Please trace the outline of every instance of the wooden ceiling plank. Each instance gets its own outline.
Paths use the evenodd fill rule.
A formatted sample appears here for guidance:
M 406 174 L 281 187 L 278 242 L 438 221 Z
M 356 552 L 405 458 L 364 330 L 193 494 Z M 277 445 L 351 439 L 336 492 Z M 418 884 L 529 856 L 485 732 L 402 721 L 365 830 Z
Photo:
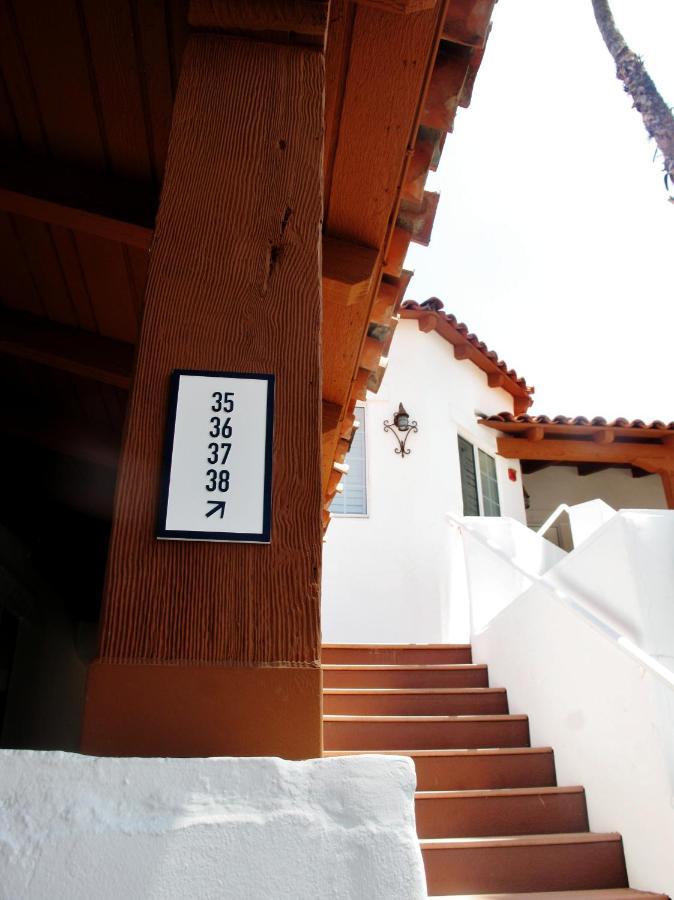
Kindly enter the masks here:
M 171 72 L 171 48 L 168 16 L 170 15 L 167 3 L 130 3 L 134 24 L 137 51 L 143 82 L 144 109 L 148 131 L 150 159 L 155 183 L 158 187 L 163 179 L 173 107 L 173 90 Z
M 0 311 L 0 353 L 26 360 L 125 389 L 129 388 L 133 369 L 134 349 L 131 344 L 113 340 L 77 329 L 48 322 L 41 318 Z
M 75 233 L 76 245 L 88 293 L 92 301 L 94 315 L 100 332 L 104 336 L 131 343 L 136 341 L 140 325 L 139 317 L 134 297 L 131 292 L 122 245 L 83 232 Z
M 95 82 L 94 89 L 100 100 L 99 112 L 108 163 L 111 172 L 120 177 L 144 181 L 152 179 L 153 171 L 150 152 L 151 138 L 151 124 L 148 120 L 138 65 L 138 40 L 128 0 L 80 0 L 91 50 L 91 65 Z
M 81 26 L 78 3 L 73 0 L 60 0 L 60 2 L 38 3 L 21 2 L 14 4 L 17 27 L 30 71 L 30 79 L 44 132 L 46 153 L 54 158 L 88 166 L 101 172 L 105 172 L 106 162 L 104 140 L 100 130 L 90 76 L 87 37 Z M 19 114 L 22 119 L 25 111 L 22 105 Z M 98 4 L 102 8 L 107 4 Z
M 0 301 L 11 308 L 38 315 L 45 315 L 45 309 L 37 290 L 24 252 L 18 240 L 15 221 L 12 217 L 0 211 L 0 265 L 2 273 L 0 284 Z
M 24 149 L 39 154 L 44 154 L 47 150 L 45 135 L 35 92 L 27 65 L 26 55 L 22 48 L 14 9 L 8 3 L 1 3 L 0 8 L 0 65 L 6 90 L 7 99 Z
M 73 305 L 78 326 L 86 331 L 97 332 L 98 328 L 91 300 L 84 280 L 82 267 L 78 254 L 73 232 L 69 229 L 58 226 L 52 225 L 50 229 L 62 271 Z
M 632 442 L 616 442 L 608 444 L 598 444 L 593 441 L 568 439 L 562 440 L 549 438 L 533 442 L 525 439 L 508 437 L 498 437 L 498 453 L 505 458 L 527 460 L 544 460 L 553 462 L 582 463 L 588 462 L 607 463 L 622 463 L 636 465 L 645 468 L 637 459 L 644 457 L 662 462 L 671 460 L 674 464 L 674 449 L 660 444 L 645 444 L 636 440 Z
M 17 216 L 15 222 L 18 237 L 23 248 L 46 313 L 49 319 L 62 324 L 74 326 L 78 324 L 76 313 L 49 227 L 40 222 Z
M 148 251 L 152 240 L 152 230 L 146 227 L 114 219 L 85 210 L 55 203 L 36 196 L 20 193 L 0 187 L 0 209 L 9 213 L 96 236 L 104 239 L 126 244 Z

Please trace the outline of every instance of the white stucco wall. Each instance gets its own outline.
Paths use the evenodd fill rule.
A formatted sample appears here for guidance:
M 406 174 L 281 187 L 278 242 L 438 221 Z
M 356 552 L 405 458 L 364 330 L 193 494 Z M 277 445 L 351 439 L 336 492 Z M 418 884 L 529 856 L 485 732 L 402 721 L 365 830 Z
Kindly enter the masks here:
M 4 900 L 214 900 L 420 900 L 426 897 L 424 870 L 413 816 L 414 766 L 409 758 L 372 756 L 291 762 L 270 758 L 152 759 L 97 758 L 59 752 L 0 751 L 0 897 Z
M 415 320 L 400 321 L 390 349 L 388 368 L 378 395 L 367 396 L 365 418 L 368 483 L 368 516 L 363 518 L 334 517 L 328 529 L 323 558 L 322 638 L 326 642 L 438 642 L 454 639 L 448 596 L 446 512 L 463 515 L 457 437 L 459 433 L 495 458 L 497 433 L 476 423 L 476 409 L 488 415 L 513 410 L 512 396 L 501 389 L 488 388 L 487 375 L 469 361 L 456 361 L 451 345 L 435 333 L 421 333 Z M 501 514 L 525 522 L 521 475 L 518 462 L 496 458 Z M 383 420 L 391 420 L 401 401 L 418 424 L 419 433 L 410 435 L 407 446 L 412 451 L 404 460 L 394 453 L 393 435 L 383 432 Z M 517 482 L 508 480 L 508 467 L 517 470 Z
M 631 887 L 674 895 L 674 677 L 674 610 L 672 586 L 674 582 L 674 512 L 626 511 L 609 520 L 581 545 L 542 574 L 542 581 L 559 590 L 550 590 L 539 580 L 515 596 L 510 589 L 520 578 L 511 572 L 506 557 L 464 531 L 471 592 L 474 660 L 489 663 L 491 684 L 507 686 L 510 712 L 529 714 L 532 746 L 553 746 L 559 784 L 583 784 L 586 788 L 590 825 L 593 831 L 619 831 L 623 837 Z M 626 641 L 636 645 L 638 653 L 630 653 Z
M 527 521 L 533 525 L 541 525 L 561 503 L 573 505 L 596 499 L 601 499 L 615 509 L 667 509 L 661 478 L 654 474 L 634 479 L 629 469 L 608 469 L 589 475 L 579 476 L 576 466 L 551 466 L 535 473 L 523 476 L 525 487 L 530 497 L 530 506 L 527 512 Z

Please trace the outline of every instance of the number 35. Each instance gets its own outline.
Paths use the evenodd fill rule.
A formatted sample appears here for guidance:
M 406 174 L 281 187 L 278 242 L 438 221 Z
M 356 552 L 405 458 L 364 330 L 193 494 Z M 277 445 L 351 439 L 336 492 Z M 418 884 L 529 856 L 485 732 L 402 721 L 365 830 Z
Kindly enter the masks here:
M 223 394 L 222 392 L 214 392 L 212 395 L 214 402 L 211 408 L 214 412 L 218 412 L 222 411 L 230 413 L 234 410 L 234 396 L 233 392 L 227 392 Z

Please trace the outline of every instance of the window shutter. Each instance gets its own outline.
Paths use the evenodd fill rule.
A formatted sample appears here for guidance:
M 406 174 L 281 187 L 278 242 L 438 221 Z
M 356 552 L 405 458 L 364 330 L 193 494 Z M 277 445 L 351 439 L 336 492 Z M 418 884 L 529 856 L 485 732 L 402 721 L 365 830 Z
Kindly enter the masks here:
M 458 441 L 460 468 L 463 503 L 463 514 L 467 516 L 476 516 L 480 514 L 479 508 L 474 451 L 473 445 L 459 435 Z

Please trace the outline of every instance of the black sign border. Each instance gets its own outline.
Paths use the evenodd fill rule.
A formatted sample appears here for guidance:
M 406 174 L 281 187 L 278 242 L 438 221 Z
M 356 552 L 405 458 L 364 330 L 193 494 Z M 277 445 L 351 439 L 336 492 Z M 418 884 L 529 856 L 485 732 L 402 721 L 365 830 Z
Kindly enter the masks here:
M 275 375 L 269 374 L 242 372 L 216 372 L 208 370 L 174 369 L 170 377 L 169 400 L 161 473 L 160 494 L 156 534 L 157 539 L 236 542 L 241 543 L 271 543 L 272 446 L 273 442 Z M 174 435 L 180 379 L 183 376 L 195 376 L 219 378 L 253 379 L 267 382 L 266 432 L 265 451 L 265 466 L 263 500 L 263 527 L 260 533 L 250 533 L 170 530 L 166 528 L 166 523 L 174 441 Z

